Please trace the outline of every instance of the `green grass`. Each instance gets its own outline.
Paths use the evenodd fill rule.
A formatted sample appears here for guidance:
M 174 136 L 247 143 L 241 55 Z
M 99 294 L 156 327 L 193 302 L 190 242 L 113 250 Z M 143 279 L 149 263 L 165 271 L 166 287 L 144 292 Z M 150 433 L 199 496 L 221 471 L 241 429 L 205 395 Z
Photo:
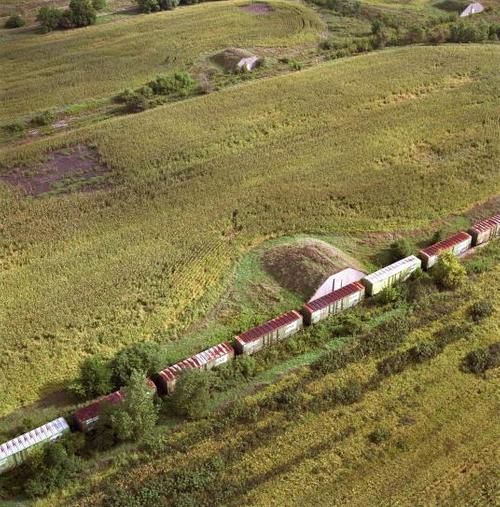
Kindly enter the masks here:
M 312 10 L 295 3 L 271 2 L 272 10 L 267 16 L 257 16 L 242 9 L 245 2 L 210 2 L 166 12 L 128 17 L 115 22 L 67 31 L 59 31 L 43 35 L 35 33 L 24 37 L 16 37 L 2 45 L 0 56 L 3 77 L 0 121 L 45 108 L 58 107 L 114 94 L 127 87 L 139 86 L 157 74 L 190 67 L 215 51 L 230 46 L 275 48 L 316 42 L 323 25 L 319 18 Z
M 498 193 L 499 131 L 496 119 L 499 53 L 498 46 L 465 46 L 403 48 L 335 62 L 290 75 L 246 84 L 214 94 L 166 106 L 142 114 L 103 122 L 102 126 L 4 150 L 0 157 L 4 167 L 39 158 L 50 148 L 80 142 L 94 144 L 111 169 L 113 188 L 103 191 L 28 200 L 3 185 L 0 189 L 0 288 L 0 333 L 4 350 L 0 362 L 0 413 L 4 413 L 62 388 L 74 374 L 83 356 L 100 351 L 108 355 L 124 345 L 141 340 L 173 341 L 183 336 L 187 327 L 208 313 L 227 289 L 234 267 L 244 254 L 267 238 L 300 233 L 323 234 L 407 230 L 464 210 Z M 230 214 L 237 208 L 243 231 L 233 234 Z

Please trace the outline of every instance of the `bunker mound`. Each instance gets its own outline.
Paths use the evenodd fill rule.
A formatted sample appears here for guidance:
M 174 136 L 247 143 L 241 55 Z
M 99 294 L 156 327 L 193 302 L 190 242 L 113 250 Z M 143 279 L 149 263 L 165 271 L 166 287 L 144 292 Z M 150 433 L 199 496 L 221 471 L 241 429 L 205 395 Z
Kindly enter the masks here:
M 16 187 L 21 187 L 27 195 L 36 196 L 49 192 L 66 193 L 72 191 L 92 191 L 105 185 L 104 176 L 110 170 L 98 161 L 97 152 L 84 145 L 75 145 L 73 147 L 53 152 L 45 162 L 31 167 L 17 167 L 5 175 L 0 175 L 0 181 Z
M 244 4 L 241 8 L 245 11 L 260 15 L 265 15 L 269 13 L 272 9 L 271 8 L 267 3 L 262 2 L 258 2 L 256 3 L 252 3 L 245 5 Z
M 212 56 L 212 61 L 228 72 L 235 72 L 250 71 L 262 63 L 262 59 L 247 50 L 239 48 L 228 48 Z
M 262 259 L 264 267 L 282 287 L 295 292 L 307 299 L 311 297 L 319 286 L 333 273 L 346 267 L 352 267 L 359 268 L 359 264 L 342 251 L 321 240 L 306 239 L 297 241 L 292 244 L 280 245 L 265 252 Z

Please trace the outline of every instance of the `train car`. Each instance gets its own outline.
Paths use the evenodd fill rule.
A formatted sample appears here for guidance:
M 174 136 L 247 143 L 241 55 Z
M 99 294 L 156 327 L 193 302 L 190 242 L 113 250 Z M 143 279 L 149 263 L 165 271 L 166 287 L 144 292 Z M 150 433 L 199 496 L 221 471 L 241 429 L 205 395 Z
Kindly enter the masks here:
M 258 351 L 290 336 L 300 330 L 303 326 L 303 316 L 297 311 L 293 310 L 285 313 L 263 324 L 253 328 L 235 337 L 235 347 L 238 353 L 250 355 Z
M 471 247 L 472 239 L 471 235 L 463 231 L 461 231 L 446 239 L 421 250 L 420 250 L 419 255 L 423 263 L 424 269 L 430 269 L 437 261 L 441 254 L 448 251 L 453 253 L 455 256 L 459 256 Z
M 361 280 L 366 274 L 366 273 L 353 268 L 346 268 L 341 270 L 340 270 L 328 277 L 315 292 L 308 302 L 311 302 L 335 291 L 340 289 L 345 286 Z
M 223 342 L 208 349 L 189 358 L 179 362 L 163 370 L 156 375 L 154 379 L 158 387 L 159 393 L 163 395 L 168 394 L 172 394 L 175 389 L 176 382 L 180 374 L 187 369 L 202 369 L 207 370 L 227 362 L 233 358 L 235 354 L 233 347 L 227 342 Z
M 365 286 L 358 282 L 354 282 L 312 301 L 308 302 L 303 306 L 301 311 L 304 317 L 304 322 L 308 325 L 314 324 L 332 315 L 334 315 L 345 309 L 349 308 L 359 303 L 365 297 Z
M 482 244 L 500 236 L 500 213 L 481 221 L 473 225 L 467 232 L 472 236 L 472 245 L 476 246 Z
M 94 429 L 100 416 L 104 404 L 116 405 L 122 402 L 125 398 L 123 390 L 120 389 L 95 401 L 88 405 L 77 410 L 74 414 L 74 420 L 78 429 L 83 432 L 88 432 Z M 156 392 L 156 385 L 150 380 L 146 378 L 146 384 L 150 390 L 153 396 Z
M 0 474 L 5 472 L 23 463 L 32 451 L 43 444 L 57 440 L 70 430 L 69 426 L 65 419 L 60 417 L 9 441 L 0 445 Z
M 415 270 L 421 267 L 421 261 L 416 256 L 411 255 L 387 266 L 379 270 L 364 277 L 361 281 L 366 288 L 366 291 L 368 295 L 372 296 L 380 292 L 385 288 L 391 286 L 396 283 L 407 280 Z

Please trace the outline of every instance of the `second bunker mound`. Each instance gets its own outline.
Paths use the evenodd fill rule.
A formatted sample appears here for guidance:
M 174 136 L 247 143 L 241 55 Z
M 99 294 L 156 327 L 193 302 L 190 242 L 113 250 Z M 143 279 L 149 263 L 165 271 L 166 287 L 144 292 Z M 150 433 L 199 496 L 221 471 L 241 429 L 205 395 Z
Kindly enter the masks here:
M 282 287 L 297 293 L 306 298 L 311 297 L 324 280 L 337 271 L 346 267 L 359 267 L 358 263 L 340 250 L 323 241 L 314 239 L 302 239 L 294 242 L 277 246 L 266 251 L 263 255 L 263 264 L 265 268 Z

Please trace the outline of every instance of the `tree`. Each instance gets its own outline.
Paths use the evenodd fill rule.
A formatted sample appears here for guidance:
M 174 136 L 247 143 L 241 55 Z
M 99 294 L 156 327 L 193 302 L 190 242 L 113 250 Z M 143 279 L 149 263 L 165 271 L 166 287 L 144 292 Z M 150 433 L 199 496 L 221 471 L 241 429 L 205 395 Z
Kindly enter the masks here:
M 124 400 L 121 404 L 104 406 L 97 424 L 95 441 L 99 448 L 108 448 L 118 442 L 131 441 L 136 441 L 152 431 L 158 420 L 158 411 L 155 403 L 153 391 L 147 386 L 145 374 L 135 370 L 132 374 L 128 384 L 123 388 Z
M 432 273 L 433 277 L 437 284 L 446 289 L 455 289 L 462 285 L 466 277 L 466 270 L 452 252 L 446 252 L 441 254 L 436 264 L 433 268 Z
M 195 369 L 189 369 L 184 371 L 176 383 L 176 387 L 172 397 L 172 406 L 176 414 L 193 419 L 201 418 L 206 416 L 209 410 L 209 405 L 213 384 L 212 372 Z
M 159 0 L 137 0 L 138 7 L 141 12 L 146 13 L 156 12 L 160 10 L 160 5 L 158 1 Z
M 69 10 L 71 14 L 71 19 L 75 27 L 82 27 L 91 25 L 95 24 L 96 20 L 96 11 L 91 1 L 89 0 L 71 0 L 69 4 Z
M 54 30 L 58 27 L 63 11 L 59 9 L 52 7 L 44 6 L 39 9 L 36 20 L 39 22 L 44 32 L 48 32 Z
M 112 376 L 112 372 L 108 362 L 101 357 L 97 355 L 86 358 L 80 366 L 80 374 L 74 389 L 76 393 L 84 397 L 88 398 L 100 396 L 108 393 L 113 390 Z
M 148 376 L 160 370 L 167 363 L 163 349 L 156 342 L 140 342 L 132 346 L 124 349 L 117 354 L 112 362 L 112 378 L 116 387 L 120 387 L 128 383 L 133 373 L 138 371 L 143 372 Z
M 20 16 L 16 14 L 11 16 L 5 21 L 4 27 L 7 29 L 19 28 L 25 25 L 25 23 L 24 19 Z

